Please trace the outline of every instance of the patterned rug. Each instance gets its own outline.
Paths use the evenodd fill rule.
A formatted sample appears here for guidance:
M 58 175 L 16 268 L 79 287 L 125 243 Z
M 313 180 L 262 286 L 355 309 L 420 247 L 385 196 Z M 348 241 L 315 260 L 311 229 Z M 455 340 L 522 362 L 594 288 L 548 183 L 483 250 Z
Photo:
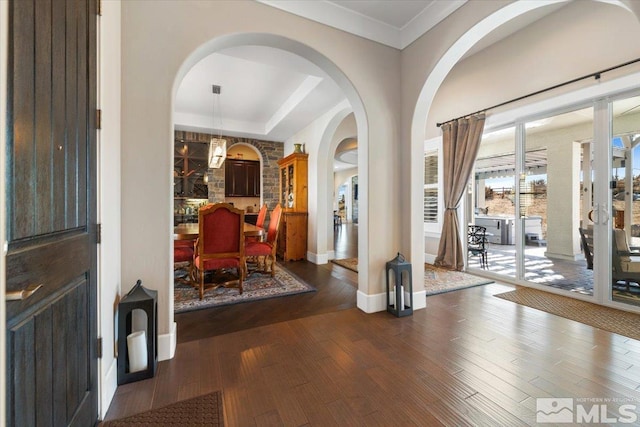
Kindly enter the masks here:
M 640 340 L 640 315 L 599 305 L 530 288 L 520 288 L 513 291 L 494 295 L 497 297 L 543 311 L 614 333 L 638 340 Z
M 493 283 L 493 281 L 466 273 L 458 271 L 453 271 L 445 269 L 429 264 L 425 263 L 425 272 L 424 285 L 427 296 L 439 294 L 486 284 Z
M 128 417 L 116 420 L 108 421 L 101 424 L 101 427 L 122 427 L 145 426 L 193 426 L 197 425 L 204 426 L 224 426 L 222 395 L 221 391 L 217 391 L 212 393 L 172 404 Z
M 243 282 L 243 292 L 241 296 L 236 288 L 220 288 L 205 292 L 204 299 L 199 300 L 199 290 L 190 285 L 176 281 L 174 285 L 174 312 L 179 313 L 208 308 L 291 295 L 316 291 L 315 288 L 303 282 L 278 265 L 276 269 L 275 277 L 258 273 L 251 273 Z M 183 277 L 186 272 L 177 269 L 175 278 Z
M 356 258 L 346 258 L 344 259 L 335 259 L 331 260 L 331 262 L 341 266 L 357 273 L 358 271 L 358 259 Z

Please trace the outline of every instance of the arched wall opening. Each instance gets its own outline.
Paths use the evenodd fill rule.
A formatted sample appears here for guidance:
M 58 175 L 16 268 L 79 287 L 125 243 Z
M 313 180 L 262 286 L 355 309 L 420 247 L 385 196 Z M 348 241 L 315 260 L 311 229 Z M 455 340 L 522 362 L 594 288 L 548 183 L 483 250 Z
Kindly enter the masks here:
M 227 148 L 227 153 L 233 150 L 234 147 L 242 147 L 251 152 L 255 153 L 260 163 L 260 176 L 263 177 L 264 175 L 264 170 L 266 154 L 259 148 L 251 144 L 243 142 L 237 142 L 231 146 Z M 260 181 L 260 204 L 256 207 L 259 209 L 264 202 L 264 192 L 263 188 L 264 186 L 264 182 L 262 178 Z
M 435 97 L 437 92 L 452 69 L 475 44 L 494 30 L 504 25 L 513 19 L 539 8 L 555 4 L 567 3 L 563 0 L 547 2 L 533 2 L 517 1 L 506 6 L 488 16 L 470 28 L 454 43 L 449 48 L 436 64 L 423 85 L 417 100 L 411 121 L 411 175 L 410 180 L 411 184 L 410 197 L 411 215 L 411 230 L 421 230 L 423 226 L 422 210 L 423 206 L 423 182 L 424 166 L 423 161 L 424 141 Z M 411 254 L 425 254 L 425 239 L 411 239 Z M 606 3 L 621 7 L 628 11 L 632 10 L 621 1 L 602 1 Z M 464 111 L 461 115 L 472 111 Z
M 333 161 L 333 155 L 341 139 L 336 137 L 336 132 L 345 119 L 345 118 L 354 113 L 350 106 L 345 103 L 335 109 L 332 117 L 328 123 L 322 136 L 318 152 L 318 183 L 324 183 L 324 189 L 320 194 L 318 199 L 323 201 L 322 206 L 318 205 L 318 225 L 317 229 L 318 233 L 317 238 L 318 253 L 323 255 L 320 263 L 325 263 L 334 258 L 333 241 L 333 182 L 334 178 Z M 360 244 L 360 235 L 358 238 Z
M 171 110 L 173 115 L 176 94 L 182 80 L 190 68 L 210 54 L 228 48 L 247 45 L 264 46 L 284 50 L 306 59 L 327 73 L 342 90 L 347 100 L 334 108 L 335 115 L 328 123 L 318 147 L 310 147 L 309 192 L 309 238 L 313 238 L 316 249 L 315 253 L 322 256 L 312 261 L 318 263 L 327 262 L 327 229 L 334 219 L 327 214 L 331 206 L 328 202 L 332 196 L 332 186 L 328 185 L 327 171 L 332 168 L 332 159 L 326 155 L 332 151 L 328 147 L 336 127 L 347 114 L 353 113 L 357 124 L 357 132 L 361 141 L 366 142 L 359 145 L 359 160 L 361 169 L 365 172 L 359 176 L 362 190 L 362 206 L 368 206 L 367 187 L 368 177 L 366 171 L 368 131 L 366 115 L 363 103 L 351 82 L 337 66 L 322 54 L 303 43 L 278 35 L 261 33 L 245 33 L 220 36 L 205 43 L 196 49 L 184 60 L 174 78 L 171 93 Z M 366 294 L 368 290 L 367 255 L 366 250 L 361 252 L 361 262 L 362 270 L 359 275 L 359 293 Z M 365 232 L 358 236 L 360 247 L 366 247 L 368 238 Z M 361 214 L 361 223 L 367 225 L 368 217 L 366 207 Z M 173 300 L 170 304 L 170 318 L 173 318 Z M 168 248 L 171 250 L 172 241 Z M 172 127 L 174 122 L 172 117 Z M 311 211 L 314 204 L 315 208 Z

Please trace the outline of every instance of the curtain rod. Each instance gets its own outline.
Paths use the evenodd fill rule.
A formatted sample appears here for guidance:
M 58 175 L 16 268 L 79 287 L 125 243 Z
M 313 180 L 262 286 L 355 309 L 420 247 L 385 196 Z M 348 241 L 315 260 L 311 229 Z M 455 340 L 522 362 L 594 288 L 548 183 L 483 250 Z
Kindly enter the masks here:
M 440 127 L 445 124 L 464 118 L 509 104 L 549 91 L 592 77 L 599 81 L 602 73 L 604 73 L 618 69 L 635 63 L 640 62 L 640 58 L 636 58 L 636 59 L 602 70 L 595 72 L 549 87 L 513 99 L 479 110 L 475 112 L 458 117 L 441 123 L 436 123 L 437 127 Z

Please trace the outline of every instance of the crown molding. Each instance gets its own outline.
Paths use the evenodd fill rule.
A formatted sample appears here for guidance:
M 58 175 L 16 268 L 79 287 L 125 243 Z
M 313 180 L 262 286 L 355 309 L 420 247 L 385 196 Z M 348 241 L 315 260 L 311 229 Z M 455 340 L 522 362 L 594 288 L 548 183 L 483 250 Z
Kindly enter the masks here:
M 329 1 L 287 0 L 255 0 L 261 3 L 314 21 L 397 49 L 403 49 L 432 28 L 464 4 L 468 0 L 433 1 L 401 29 Z M 391 6 L 394 2 L 389 2 Z

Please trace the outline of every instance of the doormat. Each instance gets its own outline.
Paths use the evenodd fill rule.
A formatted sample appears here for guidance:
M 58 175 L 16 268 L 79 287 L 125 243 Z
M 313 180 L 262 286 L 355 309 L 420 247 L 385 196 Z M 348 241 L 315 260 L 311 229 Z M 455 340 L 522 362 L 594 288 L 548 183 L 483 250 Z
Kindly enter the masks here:
M 427 296 L 434 295 L 492 283 L 494 282 L 485 278 L 458 271 L 446 269 L 425 263 L 424 287 Z
M 161 426 L 191 426 L 198 425 L 215 427 L 224 425 L 222 394 L 219 390 L 209 394 L 186 400 L 117 420 L 107 421 L 100 425 L 106 427 Z
M 189 284 L 177 281 L 174 282 L 174 313 L 180 313 L 221 306 L 241 303 L 291 295 L 317 291 L 314 287 L 298 279 L 278 265 L 275 272 L 275 278 L 267 274 L 251 273 L 243 282 L 243 292 L 241 296 L 237 288 L 220 288 L 213 290 L 206 291 L 203 300 L 199 300 L 199 290 Z M 180 277 L 180 271 L 178 269 L 176 279 Z
M 343 259 L 335 259 L 331 260 L 331 262 L 341 266 L 357 273 L 358 271 L 358 258 L 347 258 Z
M 530 288 L 521 288 L 513 291 L 494 295 L 497 297 L 575 321 L 600 329 L 635 339 L 640 341 L 640 315 L 599 305 L 584 301 Z

